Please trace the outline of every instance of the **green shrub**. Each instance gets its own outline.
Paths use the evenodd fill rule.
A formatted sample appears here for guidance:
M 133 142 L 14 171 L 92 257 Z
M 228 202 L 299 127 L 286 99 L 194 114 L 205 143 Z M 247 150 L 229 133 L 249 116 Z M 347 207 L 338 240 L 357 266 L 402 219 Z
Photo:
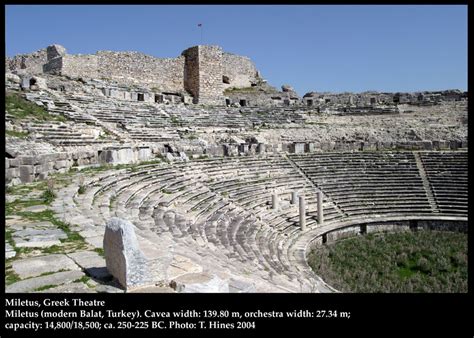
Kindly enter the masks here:
M 32 120 L 47 121 L 66 121 L 67 119 L 63 116 L 49 114 L 44 108 L 33 103 L 23 98 L 20 94 L 16 93 L 7 92 L 5 98 L 5 106 L 7 111 L 11 115 L 16 119 L 21 120 Z
M 327 283 L 344 292 L 467 292 L 467 234 L 452 232 L 425 231 L 415 232 L 409 231 L 400 233 L 372 234 L 337 241 L 332 244 L 319 246 L 308 254 L 308 262 L 315 272 L 323 278 Z

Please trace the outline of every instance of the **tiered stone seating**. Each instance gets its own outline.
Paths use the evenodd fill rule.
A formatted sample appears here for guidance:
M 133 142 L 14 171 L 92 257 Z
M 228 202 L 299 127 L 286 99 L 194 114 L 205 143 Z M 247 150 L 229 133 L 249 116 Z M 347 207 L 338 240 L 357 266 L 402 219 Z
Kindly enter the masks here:
M 169 209 L 182 213 L 188 220 L 187 224 L 169 223 L 160 223 L 157 232 L 169 231 L 177 238 L 192 238 L 195 243 L 203 243 L 217 249 L 221 257 L 240 262 L 240 272 L 249 270 L 248 265 L 261 267 L 262 279 L 283 278 L 282 283 L 288 286 L 296 276 L 284 254 L 284 246 L 292 244 L 279 232 L 258 220 L 253 213 L 247 211 L 238 205 L 238 199 L 224 197 L 217 187 L 217 172 L 214 177 L 206 171 L 214 172 L 216 163 L 221 164 L 221 160 L 176 164 L 171 167 L 143 166 L 136 172 L 125 172 L 113 177 L 103 177 L 89 182 L 86 195 L 75 195 L 78 206 L 92 203 L 91 209 L 99 209 L 97 223 L 99 224 L 118 213 L 126 214 L 128 219 L 137 224 L 153 224 L 153 211 L 161 201 L 177 207 Z M 275 158 L 273 171 L 277 172 L 276 162 L 285 165 L 284 160 Z M 216 188 L 208 187 L 206 183 L 215 180 Z M 262 211 L 268 207 L 264 201 L 261 206 Z M 232 168 L 233 163 L 225 163 L 228 169 Z M 270 277 L 284 275 L 287 270 L 286 277 Z M 291 231 L 298 230 L 296 224 Z M 251 163 L 242 163 L 243 167 Z
M 432 212 L 422 182 L 413 153 L 407 152 L 396 152 L 392 153 L 331 153 L 300 155 L 292 155 L 291 157 L 295 162 L 317 186 L 321 188 L 348 216 L 354 216 L 376 214 L 423 214 Z
M 249 119 L 252 124 L 263 124 L 270 125 L 275 128 L 289 123 L 294 123 L 301 124 L 305 122 L 304 117 L 292 109 L 246 109 L 242 110 L 243 114 Z
M 133 169 L 122 169 L 113 175 L 103 173 L 88 181 L 85 195 L 75 194 L 75 204 L 84 210 L 83 214 L 90 215 L 96 225 L 102 225 L 112 216 L 124 217 L 132 222 L 140 229 L 158 234 L 170 234 L 175 238 L 178 253 L 204 261 L 213 262 L 215 268 L 228 270 L 237 275 L 252 275 L 256 280 L 276 286 L 281 290 L 297 292 L 317 281 L 300 266 L 295 266 L 292 254 L 300 245 L 298 241 L 302 234 L 299 225 L 297 205 L 289 204 L 291 190 L 305 195 L 307 206 L 307 228 L 318 229 L 315 184 L 324 194 L 323 209 L 326 222 L 332 225 L 359 217 L 374 216 L 432 215 L 433 211 L 428 202 L 413 153 L 409 152 L 393 153 L 340 153 L 292 155 L 290 159 L 280 156 L 201 159 L 185 163 L 143 165 Z M 454 189 L 443 193 L 444 182 L 432 179 L 432 175 L 460 168 L 464 175 L 467 169 L 466 155 L 444 155 L 449 163 L 442 168 L 439 163 L 444 159 L 427 153 L 423 158 L 428 176 L 431 180 L 442 213 L 453 210 L 443 206 L 443 198 L 450 197 L 456 201 L 465 195 L 456 196 L 467 184 L 460 178 Z M 279 191 L 280 205 L 278 210 L 272 210 L 271 197 L 275 188 Z M 441 177 L 450 180 L 449 174 Z M 458 202 L 456 209 L 464 204 Z
M 131 135 L 132 139 L 155 142 L 169 141 L 171 138 L 154 138 L 150 137 L 154 128 L 198 127 L 233 128 L 233 129 L 246 128 L 262 124 L 277 126 L 289 123 L 304 123 L 304 118 L 293 110 L 275 109 L 266 110 L 250 108 L 241 113 L 234 108 L 219 108 L 207 109 L 197 106 L 180 106 L 121 100 L 117 100 L 95 94 L 87 93 L 78 94 L 55 92 L 42 92 L 41 97 L 33 94 L 32 100 L 40 101 L 49 106 L 48 110 L 54 114 L 61 114 L 78 123 L 98 124 L 103 123 L 114 124 L 118 126 L 126 126 L 135 130 L 144 126 L 151 129 L 150 133 L 143 135 L 143 139 L 140 139 L 140 135 L 135 133 Z
M 420 154 L 427 177 L 440 212 L 450 214 L 468 215 L 468 179 L 467 175 L 468 169 L 468 159 L 467 152 L 421 152 Z
M 158 132 L 156 129 L 147 127 L 142 125 L 134 124 L 133 125 L 126 127 L 131 139 L 138 140 L 146 142 L 167 142 L 179 139 L 179 134 L 174 130 L 169 130 L 163 129 Z
M 65 122 L 57 122 L 52 121 L 48 122 L 36 122 L 27 124 L 26 128 L 36 139 L 48 142 L 57 145 L 70 146 L 89 145 L 107 142 L 106 140 L 100 139 L 91 134 L 90 129 L 92 127 L 81 123 Z

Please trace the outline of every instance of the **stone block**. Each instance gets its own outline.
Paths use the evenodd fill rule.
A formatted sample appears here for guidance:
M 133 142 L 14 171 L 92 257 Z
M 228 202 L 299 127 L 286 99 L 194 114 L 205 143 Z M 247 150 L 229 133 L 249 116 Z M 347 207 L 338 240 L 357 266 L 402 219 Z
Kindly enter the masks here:
M 63 153 L 58 153 L 57 155 L 57 159 L 60 160 L 65 160 L 69 158 L 69 154 L 65 152 L 61 152 Z
M 38 176 L 39 181 L 40 180 L 44 180 L 48 178 L 49 174 L 48 172 L 42 172 L 44 173 L 40 173 Z
M 30 165 L 21 165 L 19 168 L 19 176 L 22 183 L 28 183 L 33 182 L 34 178 L 34 174 L 33 176 L 34 171 L 34 167 Z
M 55 44 L 56 45 L 51 45 L 47 47 L 47 57 L 48 61 L 54 59 L 58 57 L 62 57 L 62 56 L 66 55 L 66 50 L 63 46 Z
M 461 142 L 456 140 L 451 140 L 450 143 L 449 147 L 453 150 L 457 150 L 461 146 Z
M 174 279 L 180 276 L 191 273 L 201 273 L 203 270 L 203 268 L 188 258 L 183 256 L 176 255 L 173 259 L 168 269 L 168 275 L 170 279 Z
M 52 255 L 43 256 L 37 257 L 33 257 L 14 261 L 12 264 L 12 268 L 19 277 L 23 279 L 24 278 L 38 276 L 42 274 L 52 272 L 56 272 L 60 270 L 81 270 L 74 262 L 74 261 L 65 255 L 59 254 L 54 254 Z
M 150 245 L 147 246 L 146 250 L 142 250 L 143 242 L 140 244 L 135 233 L 135 228 L 133 224 L 125 220 L 113 217 L 107 223 L 103 243 L 106 265 L 108 270 L 118 281 L 125 289 L 130 289 L 143 286 L 151 286 L 165 279 L 168 266 L 160 259 L 168 254 L 155 249 Z
M 84 283 L 78 282 L 69 283 L 52 288 L 47 289 L 39 292 L 40 293 L 96 293 L 95 291 Z
M 68 163 L 68 161 L 64 160 L 60 160 L 55 162 L 53 168 L 57 170 L 60 169 L 66 168 Z
M 9 165 L 11 167 L 19 167 L 21 163 L 20 159 L 19 158 L 16 158 L 12 159 L 8 159 Z
M 433 142 L 429 140 L 424 140 L 420 143 L 422 143 L 422 148 L 425 150 L 433 150 Z
M 215 275 L 211 275 L 207 273 L 191 273 L 179 277 L 173 280 L 170 285 L 179 293 L 229 293 L 229 283 L 226 281 L 221 279 Z
M 10 285 L 6 286 L 5 292 L 10 293 L 23 293 L 33 291 L 38 288 L 48 285 L 59 285 L 73 282 L 75 280 L 79 279 L 84 276 L 84 273 L 78 270 L 68 271 L 59 272 L 48 275 L 32 278 L 26 279 Z
M 54 154 L 45 154 L 40 157 L 44 160 L 44 163 L 47 163 L 57 160 L 59 156 L 58 155 L 57 153 L 52 153 Z
M 12 258 L 16 256 L 16 252 L 11 245 L 7 242 L 5 242 L 5 258 L 7 259 Z
M 38 163 L 37 158 L 38 157 L 32 156 L 23 156 L 25 157 L 21 157 L 20 160 L 22 165 L 33 165 Z
M 112 276 L 107 269 L 105 259 L 99 255 L 95 252 L 91 251 L 80 251 L 78 252 L 71 253 L 67 255 L 74 260 L 88 275 L 95 279 L 98 279 L 103 281 L 110 280 Z
M 440 149 L 449 149 L 450 145 L 448 141 L 442 140 L 441 141 L 440 139 L 439 144 Z
M 48 170 L 48 166 L 44 164 L 41 164 L 34 166 L 34 173 L 37 174 L 44 173 L 42 172 L 47 172 Z
M 231 278 L 229 281 L 229 292 L 232 293 L 255 293 L 256 291 L 255 285 L 252 283 L 234 279 Z
M 34 238 L 20 238 L 14 237 L 16 247 L 21 248 L 46 248 L 50 247 L 54 245 L 60 245 L 61 241 L 57 239 L 55 239 L 51 237 L 42 236 L 38 236 Z
M 79 160 L 78 158 L 77 164 L 80 166 L 82 166 L 90 164 L 90 160 L 87 158 L 80 158 Z

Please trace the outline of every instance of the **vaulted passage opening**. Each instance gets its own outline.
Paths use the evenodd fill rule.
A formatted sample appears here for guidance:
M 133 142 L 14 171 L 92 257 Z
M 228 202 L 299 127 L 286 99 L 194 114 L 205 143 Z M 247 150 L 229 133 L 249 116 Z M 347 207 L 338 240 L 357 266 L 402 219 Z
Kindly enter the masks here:
M 247 106 L 248 102 L 247 104 L 247 100 L 241 99 L 239 102 L 241 107 Z
M 137 96 L 137 101 L 144 101 L 144 94 L 142 93 L 138 93 Z

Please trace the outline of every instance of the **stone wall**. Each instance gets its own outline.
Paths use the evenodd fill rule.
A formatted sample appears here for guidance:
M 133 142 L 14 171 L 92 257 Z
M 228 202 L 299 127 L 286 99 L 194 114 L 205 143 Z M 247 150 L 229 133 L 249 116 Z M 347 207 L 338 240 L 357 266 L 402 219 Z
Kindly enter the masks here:
M 139 148 L 114 148 L 104 149 L 99 152 L 98 159 L 100 163 L 105 164 L 125 164 L 136 163 L 152 159 L 152 150 L 147 147 L 143 147 Z
M 362 141 L 346 142 L 348 141 L 330 142 L 300 142 L 282 143 L 280 148 L 284 151 L 291 153 L 328 152 L 329 151 L 379 151 L 416 150 L 429 151 L 433 150 L 437 151 L 448 150 L 467 149 L 467 142 L 463 142 L 458 140 L 424 140 L 420 141 L 378 142 L 366 142 Z M 304 151 L 299 147 L 298 152 L 295 147 L 296 143 L 300 147 L 304 144 Z
M 112 80 L 122 85 L 147 87 L 155 92 L 185 94 L 185 90 L 194 96 L 193 103 L 214 104 L 225 104 L 223 93 L 225 88 L 233 87 L 238 88 L 247 88 L 259 82 L 259 77 L 255 66 L 249 58 L 223 52 L 220 46 L 195 46 L 183 51 L 182 55 L 176 58 L 159 58 L 136 52 L 126 52 L 100 51 L 92 55 L 67 55 L 65 48 L 59 45 L 51 45 L 46 49 L 23 56 L 18 56 L 6 62 L 7 71 L 17 70 L 25 68 L 30 74 L 45 73 L 66 76 L 73 78 L 98 79 Z M 224 84 L 224 76 L 229 83 Z
M 196 47 L 192 47 L 182 52 L 182 56 L 186 57 L 185 58 L 184 77 L 184 87 L 190 94 L 194 96 L 193 104 L 198 102 L 199 86 L 199 49 Z
M 43 65 L 48 62 L 47 51 L 46 49 L 42 49 L 35 52 L 28 54 L 23 54 L 17 55 L 12 58 L 6 58 L 6 69 L 10 72 L 14 71 L 15 73 L 22 74 L 28 74 L 35 75 L 43 73 Z
M 225 87 L 233 87 L 242 88 L 249 87 L 253 84 L 257 82 L 257 70 L 255 66 L 251 60 L 246 57 L 228 53 L 223 53 L 222 57 L 222 61 L 223 75 L 229 77 L 229 84 L 224 84 Z
M 223 95 L 223 80 L 222 82 L 223 70 L 222 64 L 223 58 L 223 53 L 221 48 L 217 46 L 198 46 L 199 50 L 199 95 L 198 97 L 199 103 L 210 104 L 224 104 Z
M 68 76 L 72 78 L 78 78 L 82 77 L 87 78 L 98 78 L 99 76 L 98 57 L 95 55 L 82 55 L 66 55 L 62 57 L 62 68 L 60 74 L 64 76 Z
M 222 80 L 223 74 L 223 53 L 221 48 L 217 46 L 195 46 L 184 51 L 182 55 L 186 58 L 185 67 L 184 86 L 194 97 L 194 103 L 211 104 L 224 104 L 223 94 L 224 88 Z
M 12 184 L 27 183 L 46 179 L 50 174 L 57 173 L 64 173 L 73 167 L 80 167 L 92 165 L 107 164 L 125 164 L 136 163 L 154 158 L 151 148 L 145 147 L 140 147 L 138 148 L 117 148 L 105 149 L 98 152 L 96 151 L 62 152 L 47 154 L 41 154 L 34 156 L 18 156 L 15 158 L 5 158 L 5 165 L 6 171 L 5 175 L 6 181 Z
M 97 152 L 78 152 L 74 153 L 65 152 L 44 154 L 33 156 L 19 156 L 15 158 L 5 158 L 6 174 L 6 180 L 12 184 L 27 183 L 39 180 L 43 180 L 47 178 L 49 174 L 56 173 L 62 173 L 67 172 L 72 166 L 82 166 L 99 163 L 98 162 Z
M 136 52 L 122 52 L 100 51 L 97 53 L 98 61 L 98 67 L 99 77 L 112 79 L 122 83 L 136 83 L 145 84 L 157 88 L 161 91 L 181 92 L 184 87 L 184 81 L 183 77 L 184 71 L 184 57 L 182 56 L 175 58 L 159 58 Z

